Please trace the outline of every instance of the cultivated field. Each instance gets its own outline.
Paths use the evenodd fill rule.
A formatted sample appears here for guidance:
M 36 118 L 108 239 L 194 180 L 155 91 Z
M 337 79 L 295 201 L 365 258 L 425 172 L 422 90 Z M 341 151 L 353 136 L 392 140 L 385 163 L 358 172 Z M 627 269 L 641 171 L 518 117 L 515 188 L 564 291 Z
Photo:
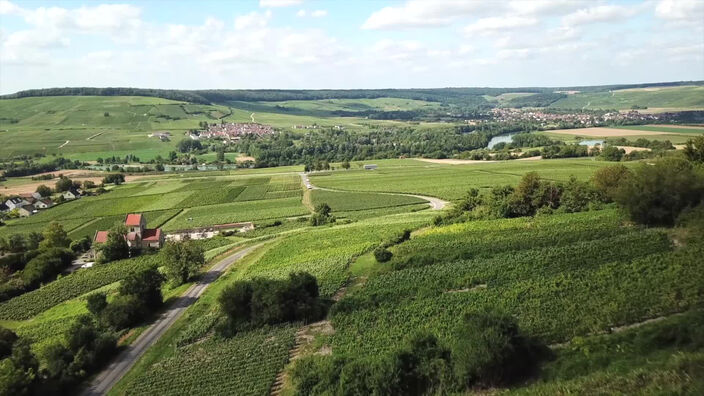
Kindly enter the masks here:
M 571 95 L 550 105 L 549 107 L 567 109 L 629 109 L 636 105 L 646 107 L 652 111 L 663 110 L 683 110 L 704 109 L 704 86 L 677 86 L 675 87 L 663 87 L 628 89 L 603 92 L 583 92 Z

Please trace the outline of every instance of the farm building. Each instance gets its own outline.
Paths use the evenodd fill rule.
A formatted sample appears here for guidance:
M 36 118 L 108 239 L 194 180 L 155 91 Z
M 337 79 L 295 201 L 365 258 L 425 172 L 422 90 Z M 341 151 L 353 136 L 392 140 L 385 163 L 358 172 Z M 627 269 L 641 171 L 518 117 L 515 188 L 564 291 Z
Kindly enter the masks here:
M 30 204 L 31 203 L 27 200 L 21 197 L 15 197 L 8 199 L 5 203 L 5 205 L 10 209 L 8 210 L 18 209 L 22 207 Z
M 365 164 L 364 167 L 365 170 L 375 170 L 379 167 L 375 164 Z
M 38 199 L 38 200 L 34 202 L 33 206 L 37 209 L 46 209 L 52 206 L 53 206 L 53 202 L 51 199 L 47 198 L 45 199 Z
M 148 248 L 153 248 L 158 249 L 162 247 L 165 239 L 165 235 L 160 228 L 152 229 L 146 228 L 146 219 L 144 215 L 140 214 L 128 214 L 125 219 L 125 224 L 128 232 L 126 236 L 127 244 L 131 249 L 140 250 Z M 94 243 L 99 244 L 106 243 L 109 231 L 97 231 L 94 237 Z
M 28 217 L 37 212 L 36 208 L 32 205 L 28 204 L 21 207 L 17 208 L 19 216 L 22 217 Z

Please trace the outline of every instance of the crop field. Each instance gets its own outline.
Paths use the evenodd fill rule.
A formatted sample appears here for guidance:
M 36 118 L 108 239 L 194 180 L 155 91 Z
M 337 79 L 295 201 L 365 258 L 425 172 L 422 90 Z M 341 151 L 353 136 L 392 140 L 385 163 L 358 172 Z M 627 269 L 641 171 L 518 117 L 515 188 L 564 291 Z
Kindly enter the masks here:
M 679 86 L 673 87 L 630 89 L 618 90 L 607 92 L 587 92 L 570 95 L 553 103 L 550 107 L 566 109 L 630 109 L 633 105 L 646 106 L 650 108 L 681 109 L 699 109 L 704 108 L 704 86 Z
M 572 176 L 585 180 L 589 178 L 597 168 L 610 165 L 610 162 L 588 159 L 566 159 L 531 161 L 511 161 L 462 165 L 449 165 L 429 164 L 414 160 L 375 161 L 380 167 L 374 171 L 354 170 L 330 172 L 310 175 L 310 180 L 315 186 L 340 190 L 413 193 L 453 200 L 463 197 L 469 188 L 485 189 L 504 184 L 516 184 L 522 175 L 535 170 L 545 179 L 566 181 Z
M 696 259 L 704 252 L 704 245 L 695 244 L 674 250 L 667 235 L 657 230 L 641 230 L 623 225 L 618 213 L 611 210 L 570 215 L 556 215 L 543 219 L 500 220 L 443 227 L 421 234 L 398 246 L 392 264 L 402 267 L 370 278 L 363 287 L 345 297 L 345 304 L 331 316 L 336 332 L 331 338 L 332 349 L 337 353 L 358 356 L 376 354 L 398 347 L 406 335 L 421 328 L 444 337 L 448 336 L 464 312 L 491 307 L 511 313 L 527 333 L 548 343 L 559 342 L 625 324 L 701 305 L 704 281 L 701 260 Z M 549 236 L 551 243 L 545 243 L 550 227 L 563 232 Z M 454 255 L 451 246 L 460 248 L 466 255 Z M 572 229 L 579 237 L 572 237 Z M 497 239 L 497 232 L 505 234 Z
M 73 239 L 93 235 L 96 230 L 108 229 L 117 222 L 122 221 L 127 213 L 145 213 L 149 227 L 165 226 L 168 230 L 226 223 L 292 217 L 310 213 L 301 203 L 302 192 L 299 175 L 233 177 L 221 175 L 217 177 L 207 177 L 178 180 L 143 181 L 121 185 L 100 196 L 86 197 L 54 207 L 27 218 L 8 221 L 8 225 L 0 228 L 0 237 L 18 233 L 41 232 L 51 221 L 59 221 Z
M 420 198 L 399 195 L 368 193 L 343 192 L 320 190 L 311 190 L 312 198 L 312 202 L 314 206 L 323 203 L 327 203 L 331 208 L 333 212 L 344 211 L 351 211 L 390 207 L 394 207 L 408 205 L 413 205 L 428 202 Z

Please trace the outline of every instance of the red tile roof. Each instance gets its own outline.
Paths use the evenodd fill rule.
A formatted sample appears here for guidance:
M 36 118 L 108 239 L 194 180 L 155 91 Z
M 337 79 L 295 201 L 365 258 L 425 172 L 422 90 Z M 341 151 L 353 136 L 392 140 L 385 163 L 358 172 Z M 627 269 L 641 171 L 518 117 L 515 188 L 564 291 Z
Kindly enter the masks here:
M 125 221 L 125 225 L 128 226 L 138 226 L 141 224 L 142 216 L 141 214 L 128 214 Z
M 97 231 L 94 238 L 94 242 L 97 243 L 104 243 L 108 240 L 107 239 L 109 231 Z
M 159 241 L 161 238 L 161 229 L 144 229 L 142 236 L 142 240 L 145 241 Z

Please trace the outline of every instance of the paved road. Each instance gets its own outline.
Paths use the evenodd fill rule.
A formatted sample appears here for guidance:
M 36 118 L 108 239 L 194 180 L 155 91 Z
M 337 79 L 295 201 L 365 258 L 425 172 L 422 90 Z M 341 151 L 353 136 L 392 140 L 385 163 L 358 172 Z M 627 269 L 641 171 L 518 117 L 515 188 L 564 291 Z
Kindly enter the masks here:
M 104 395 L 125 375 L 146 351 L 149 347 L 153 345 L 184 312 L 190 306 L 198 299 L 209 285 L 219 277 L 224 270 L 260 245 L 256 245 L 242 250 L 222 260 L 205 273 L 197 283 L 193 285 L 173 304 L 148 329 L 139 336 L 135 342 L 126 349 L 105 369 L 94 379 L 90 387 L 84 391 L 82 395 Z
M 438 198 L 420 195 L 400 193 L 393 193 L 377 192 L 375 193 L 386 195 L 398 195 L 409 196 L 418 198 L 426 200 L 431 204 L 431 210 L 441 210 L 448 206 L 449 202 Z M 304 173 L 300 173 L 300 175 L 306 188 L 311 189 L 316 189 L 326 191 L 349 192 L 349 191 L 340 190 L 318 187 L 312 184 L 309 179 L 308 174 Z

